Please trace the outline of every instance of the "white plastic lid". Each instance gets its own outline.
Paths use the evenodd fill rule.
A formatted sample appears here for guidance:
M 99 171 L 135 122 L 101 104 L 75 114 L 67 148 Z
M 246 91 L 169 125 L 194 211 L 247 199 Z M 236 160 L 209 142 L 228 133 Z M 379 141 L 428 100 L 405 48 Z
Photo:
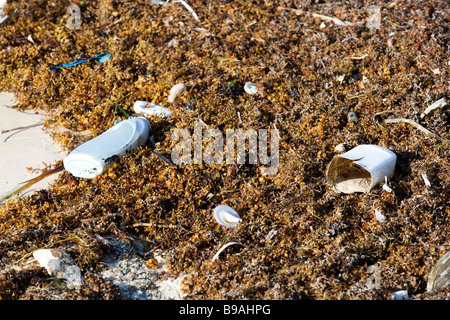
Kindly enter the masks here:
M 142 117 L 130 118 L 126 120 L 118 122 L 114 126 L 95 138 L 86 142 L 75 149 L 63 160 L 64 168 L 75 176 L 83 178 L 92 178 L 104 172 L 115 163 L 117 157 L 130 155 L 136 148 L 144 144 L 148 139 L 150 127 L 148 120 Z

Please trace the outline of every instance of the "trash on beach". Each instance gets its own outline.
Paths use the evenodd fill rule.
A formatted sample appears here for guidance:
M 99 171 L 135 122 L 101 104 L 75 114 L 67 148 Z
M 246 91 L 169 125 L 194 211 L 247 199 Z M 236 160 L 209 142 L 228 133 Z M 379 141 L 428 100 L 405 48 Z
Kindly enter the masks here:
M 107 53 L 103 53 L 91 58 L 80 60 L 68 63 L 62 64 L 55 66 L 51 67 L 50 70 L 54 70 L 60 68 L 67 68 L 83 63 L 93 60 L 94 60 L 100 63 L 103 63 L 109 60 L 111 56 L 111 54 Z
M 242 243 L 238 241 L 234 242 L 230 242 L 221 247 L 212 259 L 212 261 L 215 261 L 223 250 L 224 250 L 229 246 L 237 244 L 238 245 L 242 245 Z
M 238 213 L 232 208 L 226 205 L 218 205 L 214 210 L 214 216 L 217 222 L 222 225 L 227 227 L 231 227 L 232 228 L 237 226 L 242 220 Z
M 244 86 L 244 91 L 247 93 L 252 95 L 257 93 L 257 87 L 254 83 L 250 82 L 246 82 Z
M 151 115 L 155 115 L 163 118 L 171 116 L 171 111 L 167 108 L 149 102 L 138 100 L 134 102 L 134 104 L 133 108 L 136 113 L 141 113 Z
M 62 279 L 64 279 L 68 282 L 66 284 L 68 289 L 80 288 L 83 283 L 83 279 L 82 277 L 80 268 L 76 264 L 72 258 L 64 250 L 56 249 L 40 249 L 33 252 L 33 256 L 39 263 L 41 267 L 45 268 L 50 275 Z
M 382 147 L 374 145 L 360 145 L 341 155 L 335 156 L 329 165 L 326 173 L 326 177 L 329 184 L 333 186 L 338 192 L 346 193 L 361 192 L 368 192 L 377 184 L 392 176 L 395 168 L 397 157 L 392 151 Z
M 175 102 L 181 95 L 183 95 L 186 90 L 186 86 L 182 83 L 178 83 L 172 87 L 169 93 L 168 100 L 166 100 L 170 103 L 171 103 Z
M 450 251 L 449 251 L 441 257 L 436 263 L 428 277 L 426 292 L 437 291 L 443 289 L 450 286 Z
M 146 143 L 149 135 L 150 125 L 147 119 L 143 117 L 138 117 L 120 121 L 111 128 L 95 138 L 79 146 L 68 155 L 63 161 L 65 169 L 77 177 L 86 178 L 92 178 L 104 172 L 115 163 L 119 156 L 128 156 L 138 147 Z
M 410 298 L 407 290 L 401 290 L 393 293 L 393 296 L 395 300 L 410 300 Z

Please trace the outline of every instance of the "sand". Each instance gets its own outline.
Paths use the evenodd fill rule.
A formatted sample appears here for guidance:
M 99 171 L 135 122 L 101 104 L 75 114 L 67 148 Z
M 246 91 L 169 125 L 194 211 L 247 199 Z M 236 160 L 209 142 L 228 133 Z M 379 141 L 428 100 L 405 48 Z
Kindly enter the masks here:
M 43 125 L 33 127 L 22 130 L 15 130 L 0 134 L 0 197 L 1 197 L 20 187 L 25 182 L 38 176 L 42 170 L 48 165 L 54 164 L 58 160 L 62 160 L 66 155 L 61 149 L 43 129 Z M 37 114 L 33 111 L 28 111 L 22 112 L 12 108 L 15 99 L 13 94 L 5 92 L 0 92 L 0 132 L 2 131 L 35 124 L 42 122 L 45 118 L 41 112 Z M 46 188 L 58 177 L 58 173 L 44 179 L 22 192 L 23 194 Z

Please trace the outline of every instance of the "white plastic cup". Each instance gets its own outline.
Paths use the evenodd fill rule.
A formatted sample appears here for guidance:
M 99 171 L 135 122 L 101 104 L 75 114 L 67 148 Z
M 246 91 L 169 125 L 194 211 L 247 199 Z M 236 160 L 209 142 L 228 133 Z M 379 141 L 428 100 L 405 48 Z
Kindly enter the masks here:
M 374 145 L 360 145 L 343 154 L 335 157 L 330 163 L 327 170 L 326 175 L 329 184 L 333 186 L 336 191 L 344 193 L 363 192 L 368 192 L 376 185 L 385 181 L 385 177 L 390 178 L 394 172 L 397 158 L 395 153 L 386 148 Z
M 79 146 L 75 149 L 63 160 L 64 168 L 76 177 L 87 178 L 92 178 L 104 172 L 115 163 L 119 156 L 128 156 L 138 147 L 144 144 L 147 140 L 149 135 L 150 125 L 147 119 L 142 117 L 137 117 L 121 121 L 97 137 Z

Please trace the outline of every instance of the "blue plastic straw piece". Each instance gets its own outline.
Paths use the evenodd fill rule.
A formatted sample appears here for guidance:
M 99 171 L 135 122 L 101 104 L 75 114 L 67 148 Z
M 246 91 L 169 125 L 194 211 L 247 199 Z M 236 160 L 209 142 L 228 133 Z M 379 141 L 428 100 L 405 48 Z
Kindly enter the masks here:
M 63 68 L 68 68 L 82 63 L 87 62 L 91 60 L 96 60 L 96 61 L 101 63 L 105 62 L 109 60 L 111 56 L 111 54 L 107 53 L 103 53 L 88 59 L 80 60 L 68 63 L 63 64 L 56 66 L 50 68 L 50 70 L 54 70 L 62 67 Z

